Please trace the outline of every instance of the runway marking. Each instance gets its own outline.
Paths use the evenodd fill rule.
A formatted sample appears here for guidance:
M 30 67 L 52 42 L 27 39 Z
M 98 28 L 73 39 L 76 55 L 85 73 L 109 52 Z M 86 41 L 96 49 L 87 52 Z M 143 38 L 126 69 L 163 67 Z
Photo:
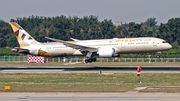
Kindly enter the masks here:
M 180 97 L 180 93 L 140 93 L 134 92 L 116 93 L 62 93 L 58 92 L 60 93 L 0 93 L 0 99 L 4 101 L 17 100 L 17 101 L 21 100 L 32 101 L 42 100 L 49 101 L 65 101 L 63 100 L 70 101 L 83 101 L 87 100 L 96 101 L 131 101 L 140 101 L 151 100 L 155 101 L 159 100 L 164 101 L 179 101 Z
M 57 70 L 1 70 L 1 72 L 60 72 L 64 71 L 64 69 L 60 70 L 59 69 Z
M 25 73 L 30 72 L 30 73 L 37 72 L 42 72 L 42 73 L 46 72 L 53 73 L 51 72 L 67 73 L 65 72 L 72 73 L 100 73 L 98 72 L 102 71 L 102 74 L 106 74 L 121 73 L 135 73 L 137 69 L 137 67 L 0 67 L 0 71 L 1 73 L 4 72 L 27 72 Z M 180 67 L 143 67 L 143 69 L 142 73 L 180 73 Z
M 148 87 L 138 87 L 134 89 L 136 91 L 143 90 L 147 88 Z

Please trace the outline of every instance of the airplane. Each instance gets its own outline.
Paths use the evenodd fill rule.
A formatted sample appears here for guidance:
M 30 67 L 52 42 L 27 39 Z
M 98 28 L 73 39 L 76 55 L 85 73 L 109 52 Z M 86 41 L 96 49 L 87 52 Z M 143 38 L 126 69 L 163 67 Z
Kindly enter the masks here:
M 149 37 L 128 38 L 117 38 L 109 39 L 89 40 L 81 40 L 70 38 L 74 41 L 65 41 L 57 39 L 46 37 L 46 38 L 56 42 L 53 42 L 41 43 L 37 41 L 21 27 L 21 26 L 14 22 L 10 22 L 10 24 L 16 37 L 20 47 L 16 47 L 12 49 L 12 51 L 22 53 L 38 56 L 51 57 L 57 57 L 78 56 L 86 56 L 85 63 L 97 62 L 96 61 L 96 56 L 102 57 L 104 58 L 119 57 L 121 53 L 122 54 L 133 53 L 140 53 L 155 52 L 159 52 L 171 49 L 172 47 L 169 43 L 164 40 L 159 38 Z

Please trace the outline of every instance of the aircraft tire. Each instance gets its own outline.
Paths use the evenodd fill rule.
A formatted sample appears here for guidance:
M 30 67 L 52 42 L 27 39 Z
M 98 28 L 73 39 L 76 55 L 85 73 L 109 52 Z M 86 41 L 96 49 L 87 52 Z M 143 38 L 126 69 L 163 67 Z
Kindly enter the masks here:
M 85 61 L 85 63 L 88 63 L 89 62 L 87 58 Z
M 89 59 L 88 62 L 91 63 L 92 63 L 92 59 Z
M 98 59 L 94 58 L 92 60 L 93 62 L 97 62 L 95 61 Z

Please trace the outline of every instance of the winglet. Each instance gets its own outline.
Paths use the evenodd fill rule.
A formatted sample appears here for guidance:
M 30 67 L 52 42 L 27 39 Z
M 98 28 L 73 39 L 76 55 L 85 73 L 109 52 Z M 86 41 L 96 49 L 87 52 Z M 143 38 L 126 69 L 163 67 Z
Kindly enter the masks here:
M 72 38 L 69 38 L 76 42 L 80 41 L 80 40 Z

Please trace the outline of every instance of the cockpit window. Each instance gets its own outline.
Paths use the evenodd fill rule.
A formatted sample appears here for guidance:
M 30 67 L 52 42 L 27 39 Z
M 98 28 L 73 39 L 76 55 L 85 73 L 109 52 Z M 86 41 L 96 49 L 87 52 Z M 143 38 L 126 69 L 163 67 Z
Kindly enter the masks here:
M 165 41 L 161 42 L 164 43 L 168 43 Z

